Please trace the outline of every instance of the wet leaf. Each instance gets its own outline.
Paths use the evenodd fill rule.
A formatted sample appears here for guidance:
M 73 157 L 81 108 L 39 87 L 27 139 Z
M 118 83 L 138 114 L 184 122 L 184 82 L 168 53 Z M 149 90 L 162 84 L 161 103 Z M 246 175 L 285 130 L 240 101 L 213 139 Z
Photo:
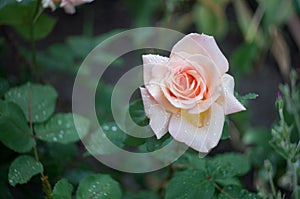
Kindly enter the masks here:
M 4 101 L 0 100 L 0 140 L 4 145 L 13 150 L 17 152 L 22 153 L 30 151 L 35 144 L 35 140 L 33 139 L 32 134 L 29 128 L 24 115 L 22 111 L 19 107 L 19 106 L 11 102 Z
M 166 190 L 166 199 L 181 199 L 183 198 L 187 199 L 200 198 L 210 199 L 214 195 L 215 189 L 213 182 L 209 179 L 205 171 L 197 170 L 187 170 L 177 174 L 174 178 L 172 178 Z
M 70 199 L 72 198 L 72 194 L 73 188 L 72 184 L 69 183 L 67 179 L 60 179 L 55 185 L 53 189 L 53 199 Z
M 12 163 L 9 168 L 8 179 L 9 183 L 13 186 L 15 186 L 17 184 L 23 184 L 28 182 L 31 178 L 33 176 L 39 173 L 42 173 L 43 171 L 43 166 L 40 162 L 36 161 L 33 157 L 27 155 L 23 155 L 18 157 L 12 162 Z
M 38 122 L 43 122 L 47 120 L 53 113 L 55 109 L 57 94 L 55 90 L 52 86 L 46 85 L 46 86 L 38 84 L 27 83 L 18 87 L 11 88 L 5 95 L 5 99 L 13 102 L 19 105 L 23 111 L 26 117 L 27 121 Z
M 77 199 L 84 199 L 88 198 L 99 199 L 108 199 L 106 198 L 113 199 L 120 199 L 121 197 L 121 190 L 119 184 L 113 179 L 108 175 L 100 174 L 95 174 L 85 178 L 81 181 L 80 181 L 76 194 Z
M 34 127 L 36 133 L 36 137 L 39 139 L 50 142 L 58 142 L 64 144 L 65 144 L 78 141 L 80 137 L 84 137 L 87 133 L 89 129 L 89 121 L 85 118 L 81 116 L 69 113 L 61 113 L 54 116 L 51 119 L 45 123 L 41 124 L 36 124 Z M 76 117 L 77 125 L 77 130 L 75 127 L 73 116 Z

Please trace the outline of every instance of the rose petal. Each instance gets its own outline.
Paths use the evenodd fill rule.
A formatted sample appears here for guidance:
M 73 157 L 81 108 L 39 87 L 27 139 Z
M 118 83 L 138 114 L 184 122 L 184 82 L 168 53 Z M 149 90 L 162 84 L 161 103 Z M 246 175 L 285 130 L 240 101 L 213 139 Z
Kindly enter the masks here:
M 203 34 L 199 35 L 194 33 L 195 34 L 191 34 L 192 38 L 196 40 L 195 41 L 205 49 L 209 55 L 213 60 L 218 67 L 222 75 L 228 71 L 229 67 L 228 61 L 224 55 L 219 48 L 214 38 L 214 37 Z
M 172 50 L 172 54 L 176 54 L 181 52 L 185 52 L 187 55 L 196 54 L 201 54 L 205 56 L 207 56 L 211 58 L 218 68 L 219 73 L 222 74 L 226 73 L 228 71 L 229 65 L 227 60 L 217 45 L 217 44 L 213 37 L 204 34 L 200 34 L 192 33 L 187 35 L 177 43 L 175 45 Z
M 157 138 L 159 139 L 168 132 L 168 127 L 171 114 L 165 111 L 160 105 L 156 104 L 157 105 L 152 105 L 149 110 L 150 114 L 149 119 L 150 117 L 150 121 L 149 123 Z
M 143 55 L 142 57 L 143 61 L 144 77 L 144 81 L 145 85 L 149 84 L 150 81 L 153 77 L 152 71 L 153 67 L 157 65 L 157 64 L 161 64 L 167 62 L 169 58 L 157 55 L 147 54 L 149 55 Z
M 198 115 L 194 115 L 193 121 L 199 119 L 199 124 L 201 123 L 205 124 L 200 128 L 194 125 L 187 120 L 185 116 L 179 115 L 172 115 L 170 120 L 169 127 L 169 132 L 174 138 L 176 140 L 184 143 L 196 150 L 202 153 L 208 153 L 211 149 L 217 145 L 219 141 L 221 136 L 224 123 L 224 111 L 222 107 L 218 104 L 214 103 L 208 111 L 204 113 L 205 115 L 201 117 Z M 200 121 L 202 117 L 203 121 Z
M 150 107 L 158 103 L 155 100 L 150 94 L 147 90 L 147 89 L 140 87 L 140 90 L 141 94 L 144 107 L 145 113 L 148 118 L 150 117 Z
M 155 100 L 145 88 L 140 88 L 141 93 L 145 111 L 146 115 L 150 120 L 150 123 L 149 123 L 152 129 L 156 135 L 159 140 L 168 130 L 168 125 L 171 114 L 165 111 Z
M 215 65 L 209 58 L 202 55 L 194 55 L 182 57 L 183 53 L 178 53 L 176 58 L 181 57 L 184 61 L 190 65 L 192 65 L 194 69 L 198 71 L 201 75 L 208 89 L 208 93 L 206 94 L 206 98 L 202 100 L 198 97 L 192 98 L 188 100 L 179 100 L 169 95 L 167 88 L 162 87 L 162 91 L 170 103 L 174 106 L 178 108 L 186 109 L 192 114 L 198 114 L 205 111 L 209 108 L 211 104 L 215 102 L 220 95 L 220 86 L 221 82 L 217 67 Z M 173 57 L 169 60 L 172 61 Z
M 245 110 L 247 109 L 235 98 L 234 93 L 234 81 L 233 77 L 227 74 L 226 74 L 222 77 L 223 87 L 223 93 L 221 97 L 221 101 L 223 101 L 224 105 L 225 115 Z
M 187 55 L 196 54 L 200 54 L 208 56 L 208 55 L 205 49 L 201 46 L 191 37 L 192 35 L 193 34 L 188 34 L 179 41 L 174 45 L 171 51 L 171 58 L 173 55 L 177 55 L 179 53 L 184 53 Z
M 209 99 L 203 100 L 199 102 L 193 107 L 187 110 L 188 113 L 193 114 L 199 114 L 205 111 L 214 103 L 215 103 L 220 96 L 220 92 L 216 92 L 212 94 L 207 94 L 211 96 L 208 98 Z

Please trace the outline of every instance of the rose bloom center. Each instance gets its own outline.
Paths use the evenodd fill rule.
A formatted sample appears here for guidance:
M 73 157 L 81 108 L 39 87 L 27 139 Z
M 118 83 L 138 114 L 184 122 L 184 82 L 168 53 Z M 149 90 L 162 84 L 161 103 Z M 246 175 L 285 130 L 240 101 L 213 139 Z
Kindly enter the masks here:
M 170 78 L 171 80 L 167 85 L 170 96 L 177 99 L 182 100 L 186 100 L 197 97 L 198 100 L 201 100 L 205 98 L 205 94 L 207 93 L 207 87 L 200 73 L 192 67 L 180 67 L 179 69 L 175 70 L 172 74 Z

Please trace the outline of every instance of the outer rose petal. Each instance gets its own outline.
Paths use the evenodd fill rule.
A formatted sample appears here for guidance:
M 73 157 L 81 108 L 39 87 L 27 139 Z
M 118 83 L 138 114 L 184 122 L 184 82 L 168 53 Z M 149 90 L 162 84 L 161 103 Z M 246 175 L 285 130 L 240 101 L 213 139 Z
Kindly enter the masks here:
M 225 115 L 241 111 L 246 110 L 244 106 L 235 98 L 234 93 L 234 81 L 233 77 L 227 74 L 224 74 L 222 78 L 224 92 L 222 96 L 220 97 L 222 98 L 221 101 L 224 101 L 224 105 Z
M 171 112 L 175 112 L 177 111 L 175 107 L 173 107 L 165 97 L 162 92 L 160 82 L 163 77 L 167 72 L 167 68 L 163 63 L 167 62 L 169 58 L 157 55 L 153 55 L 149 54 L 150 55 L 143 55 L 143 59 L 144 79 L 144 83 L 148 91 L 155 100 L 156 101 L 163 107 L 167 110 Z
M 148 118 L 150 117 L 150 110 L 151 106 L 156 105 L 154 104 L 158 104 L 145 88 L 140 87 L 141 94 L 144 107 L 145 113 Z
M 171 114 L 165 111 L 159 104 L 151 106 L 150 111 L 150 123 L 149 123 L 157 138 L 159 139 L 168 132 L 169 121 L 170 119 Z
M 199 35 L 199 34 L 192 33 L 191 35 L 194 40 L 206 50 L 209 55 L 213 60 L 217 66 L 218 66 L 221 73 L 222 74 L 226 73 L 228 71 L 229 65 L 228 61 L 219 48 L 214 38 L 214 37 L 203 34 Z
M 144 77 L 144 81 L 145 85 L 149 84 L 150 80 L 153 79 L 153 73 L 152 75 L 153 70 L 153 66 L 154 67 L 157 65 L 163 64 L 169 60 L 169 58 L 157 55 L 147 54 L 149 55 L 143 55 L 142 57 L 143 61 Z M 159 74 L 163 74 L 162 72 Z
M 199 114 L 194 116 L 193 120 L 199 120 L 199 123 L 203 123 L 203 127 L 198 127 L 189 122 L 184 116 L 172 115 L 170 120 L 169 127 L 169 131 L 172 136 L 176 140 L 184 143 L 196 150 L 202 153 L 208 153 L 212 148 L 216 146 L 219 141 L 221 136 L 224 123 L 224 111 L 222 107 L 216 103 L 214 103 L 207 112 L 204 113 L 204 121 L 200 121 L 201 116 L 200 118 Z
M 61 7 L 63 7 L 66 13 L 70 14 L 74 14 L 75 13 L 75 9 L 74 7 L 81 4 L 85 3 L 89 3 L 93 1 L 94 0 L 62 0 L 60 6 Z
M 53 1 L 53 0 L 42 0 L 42 4 L 43 8 L 47 8 L 50 7 L 53 12 L 56 8 L 56 7 Z
M 145 112 L 148 118 L 150 118 L 150 125 L 152 129 L 156 135 L 159 140 L 163 135 L 167 133 L 168 129 L 169 121 L 171 114 L 165 111 L 154 99 L 145 88 L 140 88 L 141 93 L 144 106 Z
M 70 14 L 74 14 L 76 11 L 74 7 L 75 6 L 69 5 L 65 5 L 60 7 L 63 7 L 66 13 Z
M 192 33 L 187 35 L 182 39 L 178 42 L 176 43 L 172 50 L 172 54 L 176 54 L 182 52 L 183 52 L 190 55 L 195 54 L 201 54 L 205 56 L 207 56 L 211 58 L 218 68 L 220 74 L 223 74 L 228 71 L 228 62 L 226 58 L 221 51 L 217 45 L 213 37 L 204 34 L 200 34 Z

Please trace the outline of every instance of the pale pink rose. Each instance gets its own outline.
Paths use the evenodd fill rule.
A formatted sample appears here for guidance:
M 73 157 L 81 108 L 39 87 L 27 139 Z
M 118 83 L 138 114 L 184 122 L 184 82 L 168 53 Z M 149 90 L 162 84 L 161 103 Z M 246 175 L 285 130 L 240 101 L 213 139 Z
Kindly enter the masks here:
M 226 73 L 228 70 L 228 61 L 218 47 L 213 37 L 204 34 L 200 34 L 193 33 L 186 36 L 177 43 L 172 49 L 170 58 L 151 54 L 143 56 L 144 74 L 144 78 L 145 88 L 140 88 L 141 92 L 146 114 L 150 119 L 150 125 L 159 140 L 168 131 L 174 139 L 185 144 L 202 153 L 207 153 L 218 144 L 222 133 L 225 115 L 245 110 L 243 106 L 234 96 L 234 81 L 233 77 Z
M 63 7 L 66 13 L 70 14 L 74 14 L 75 12 L 75 6 L 86 3 L 92 2 L 94 0 L 61 0 L 60 8 L 61 7 Z
M 55 4 L 53 0 L 42 0 L 41 4 L 42 2 L 42 5 L 43 8 L 48 8 L 48 7 L 52 9 L 50 10 L 54 11 L 56 8 Z

